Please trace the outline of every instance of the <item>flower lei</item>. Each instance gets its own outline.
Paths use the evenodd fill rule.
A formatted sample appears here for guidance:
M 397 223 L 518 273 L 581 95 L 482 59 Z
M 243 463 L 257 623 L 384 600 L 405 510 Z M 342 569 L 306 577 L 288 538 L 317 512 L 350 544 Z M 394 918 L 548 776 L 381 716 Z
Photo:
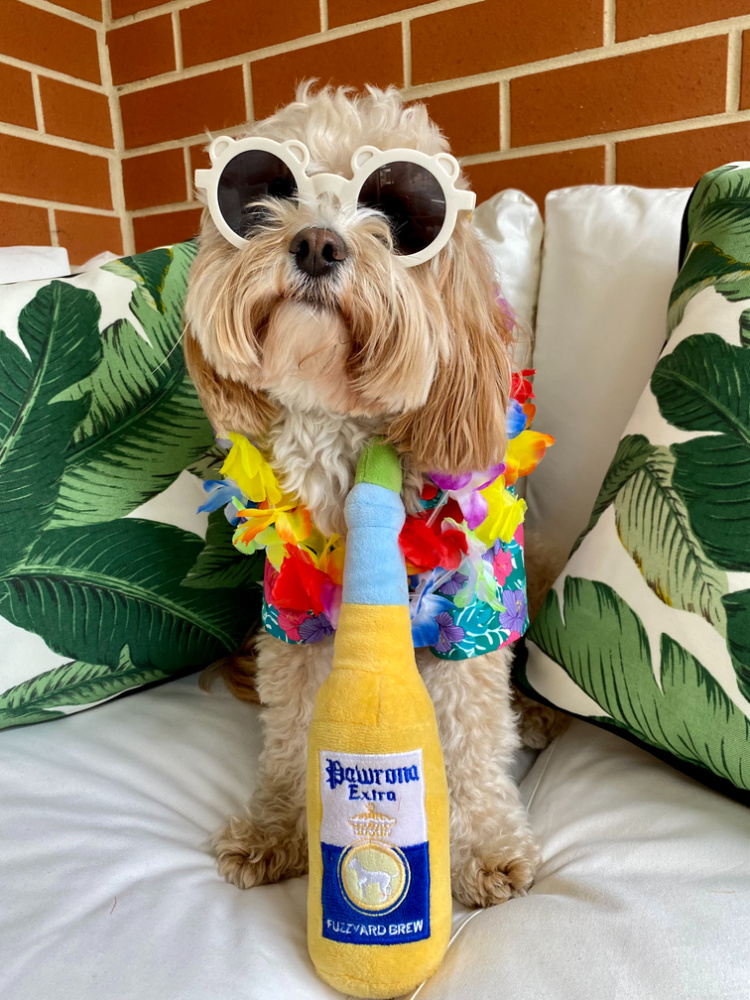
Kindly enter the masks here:
M 507 547 L 524 519 L 527 504 L 510 490 L 517 479 L 531 473 L 555 438 L 529 429 L 535 414 L 530 368 L 513 374 L 507 417 L 509 442 L 504 461 L 483 472 L 452 476 L 432 472 L 422 492 L 424 511 L 407 517 L 399 539 L 411 580 L 410 607 L 415 644 L 449 648 L 454 636 L 450 608 L 463 608 L 477 598 L 502 614 L 503 622 L 512 632 L 525 617 L 525 599 L 522 592 L 499 590 L 510 571 Z M 325 538 L 312 523 L 309 512 L 296 498 L 284 495 L 274 471 L 258 449 L 243 435 L 229 434 L 230 449 L 221 469 L 224 479 L 204 482 L 209 497 L 199 510 L 212 512 L 223 506 L 228 519 L 235 527 L 233 544 L 247 555 L 265 547 L 267 560 L 264 582 L 266 600 L 278 609 L 280 622 L 291 639 L 313 641 L 332 633 L 337 625 L 342 593 L 345 542 L 338 534 Z

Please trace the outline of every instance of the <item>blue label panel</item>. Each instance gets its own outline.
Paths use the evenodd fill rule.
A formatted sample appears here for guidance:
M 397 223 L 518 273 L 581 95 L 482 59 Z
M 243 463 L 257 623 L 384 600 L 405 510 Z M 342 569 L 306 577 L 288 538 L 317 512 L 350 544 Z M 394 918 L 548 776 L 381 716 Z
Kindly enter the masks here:
M 427 843 L 401 848 L 391 848 L 390 853 L 398 855 L 394 862 L 387 856 L 378 863 L 376 854 L 369 853 L 365 844 L 343 847 L 322 843 L 323 874 L 322 883 L 322 933 L 325 938 L 341 942 L 392 945 L 422 940 L 430 936 L 429 911 L 429 860 Z

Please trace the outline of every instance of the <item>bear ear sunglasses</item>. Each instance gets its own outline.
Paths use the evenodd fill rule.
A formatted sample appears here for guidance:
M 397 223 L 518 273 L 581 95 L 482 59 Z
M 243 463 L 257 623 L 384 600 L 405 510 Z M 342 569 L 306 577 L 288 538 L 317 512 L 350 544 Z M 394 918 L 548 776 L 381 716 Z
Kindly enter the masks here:
M 220 135 L 209 146 L 212 168 L 195 171 L 195 186 L 205 192 L 208 209 L 217 228 L 227 241 L 240 249 L 252 241 L 243 234 L 249 232 L 254 206 L 267 198 L 316 200 L 323 194 L 337 199 L 342 210 L 352 215 L 360 208 L 376 209 L 386 217 L 392 229 L 395 256 L 406 266 L 421 264 L 435 256 L 447 243 L 454 229 L 459 211 L 472 211 L 476 201 L 475 193 L 454 187 L 461 171 L 457 160 L 448 153 L 430 155 L 411 149 L 380 150 L 371 146 L 360 147 L 351 157 L 352 179 L 329 173 L 307 174 L 310 153 L 304 144 L 295 140 L 279 143 L 269 139 L 251 137 L 239 140 Z

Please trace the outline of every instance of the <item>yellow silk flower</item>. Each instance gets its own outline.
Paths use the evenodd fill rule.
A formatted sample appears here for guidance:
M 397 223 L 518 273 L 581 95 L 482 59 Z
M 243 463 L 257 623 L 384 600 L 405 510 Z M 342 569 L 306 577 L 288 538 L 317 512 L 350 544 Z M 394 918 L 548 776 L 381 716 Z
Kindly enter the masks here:
M 534 470 L 544 456 L 547 447 L 553 445 L 556 440 L 550 435 L 526 429 L 516 437 L 509 441 L 505 458 L 506 469 L 504 474 L 505 484 L 509 486 L 514 484 L 519 477 L 527 475 Z
M 233 445 L 222 466 L 221 471 L 224 476 L 233 479 L 249 499 L 256 503 L 267 501 L 274 508 L 282 499 L 282 493 L 277 479 L 271 467 L 255 446 L 242 435 L 230 432 L 228 436 Z
M 480 491 L 487 501 L 489 508 L 487 517 L 474 532 L 477 538 L 488 548 L 498 539 L 506 544 L 511 541 L 519 525 L 524 519 L 526 508 L 526 502 L 521 498 L 517 498 L 504 486 L 504 477 L 501 475 L 488 487 Z
M 261 534 L 269 527 L 274 526 L 277 538 L 273 540 L 280 544 L 298 544 L 310 536 L 312 529 L 310 515 L 305 507 L 294 504 L 287 504 L 276 507 L 260 508 L 243 508 L 238 510 L 238 516 L 247 519 L 245 523 L 239 525 L 235 531 L 233 542 L 247 552 L 251 552 L 263 544 L 260 539 Z

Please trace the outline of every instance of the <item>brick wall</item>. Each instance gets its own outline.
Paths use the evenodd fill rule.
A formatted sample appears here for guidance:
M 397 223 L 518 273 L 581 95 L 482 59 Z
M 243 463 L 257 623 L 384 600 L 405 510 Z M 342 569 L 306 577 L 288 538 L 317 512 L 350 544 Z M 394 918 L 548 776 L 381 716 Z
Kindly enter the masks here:
M 549 188 L 581 183 L 628 183 L 651 186 L 692 185 L 704 170 L 733 158 L 750 159 L 750 0 L 252 0 L 0 0 L 0 243 L 58 243 L 67 247 L 74 264 L 103 249 L 130 252 L 193 235 L 200 215 L 190 183 L 194 168 L 204 163 L 205 130 L 235 132 L 247 118 L 263 117 L 292 96 L 296 79 L 314 76 L 333 83 L 399 85 L 407 98 L 424 100 L 453 143 L 481 200 L 505 186 L 519 186 L 541 202 Z

